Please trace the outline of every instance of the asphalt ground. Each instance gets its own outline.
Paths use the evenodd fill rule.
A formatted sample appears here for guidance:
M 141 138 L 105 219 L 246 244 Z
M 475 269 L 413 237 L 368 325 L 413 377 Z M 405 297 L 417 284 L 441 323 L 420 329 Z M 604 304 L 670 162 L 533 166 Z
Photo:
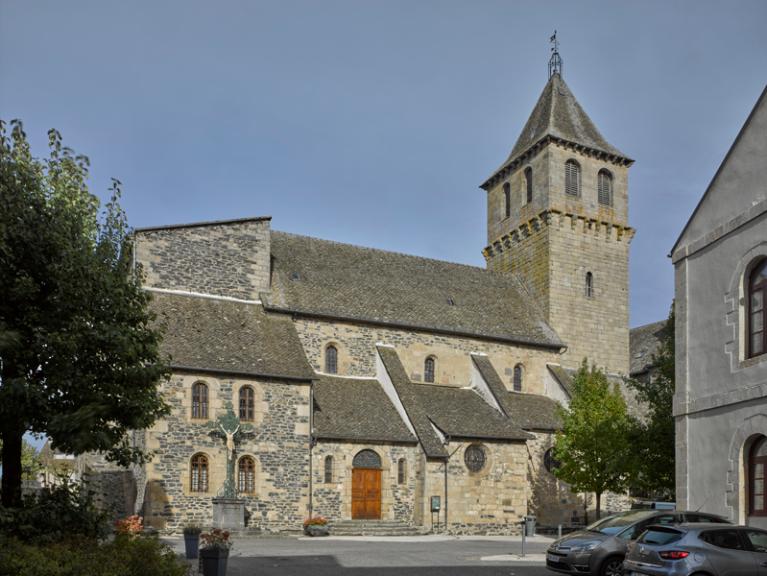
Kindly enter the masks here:
M 424 536 L 383 538 L 371 537 L 282 538 L 258 538 L 236 539 L 229 558 L 227 576 L 391 576 L 395 575 L 414 576 L 554 576 L 544 566 L 544 553 L 552 539 L 541 537 L 527 539 L 523 558 L 520 537 L 462 537 Z M 183 539 L 166 539 L 179 553 L 183 553 Z

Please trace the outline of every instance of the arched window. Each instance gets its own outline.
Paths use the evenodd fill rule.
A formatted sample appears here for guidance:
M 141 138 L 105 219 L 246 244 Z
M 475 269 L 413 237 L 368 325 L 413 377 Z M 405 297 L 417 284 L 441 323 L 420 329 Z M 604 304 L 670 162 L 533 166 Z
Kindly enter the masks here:
M 533 172 L 531 167 L 527 167 L 524 172 L 526 192 L 526 203 L 532 202 L 533 196 Z
M 593 275 L 590 271 L 586 273 L 585 280 L 585 296 L 588 298 L 592 298 L 594 294 Z
M 767 438 L 763 437 L 753 444 L 750 453 L 748 473 L 749 477 L 749 514 L 755 516 L 767 516 L 767 484 L 765 480 L 767 473 Z
M 255 462 L 253 458 L 249 456 L 244 456 L 238 460 L 238 493 L 244 493 L 251 494 L 255 492 Z
M 503 186 L 504 198 L 504 218 L 509 218 L 511 213 L 511 190 L 510 185 L 507 181 Z
M 763 354 L 767 348 L 765 338 L 765 294 L 767 291 L 767 258 L 764 258 L 756 264 L 749 276 L 748 281 L 748 329 L 749 339 L 748 348 L 749 352 L 748 356 L 753 357 Z
M 324 460 L 324 483 L 333 483 L 333 455 L 327 455 Z
M 333 345 L 328 345 L 325 350 L 325 372 L 329 374 L 337 374 L 338 364 L 337 366 L 338 353 L 337 348 Z
M 404 484 L 406 481 L 406 462 L 405 458 L 401 458 L 398 460 L 397 479 L 398 484 Z
M 574 196 L 579 196 L 580 194 L 581 179 L 580 166 L 575 160 L 568 160 L 565 164 L 565 191 L 567 195 Z
M 191 460 L 190 477 L 190 492 L 208 492 L 208 459 L 206 455 L 199 453 L 193 456 Z
M 513 390 L 519 393 L 522 389 L 523 379 L 524 373 L 524 369 L 522 364 L 518 364 L 514 367 L 513 376 Z
M 208 386 L 202 382 L 197 382 L 193 384 L 192 391 L 192 419 L 208 419 Z
M 254 389 L 250 386 L 242 386 L 239 391 L 239 419 L 245 421 L 254 421 Z
M 428 382 L 431 383 L 435 382 L 435 357 L 427 357 L 424 363 L 424 382 Z
M 613 178 L 611 173 L 605 169 L 601 169 L 598 173 L 598 200 L 599 204 L 607 206 L 612 206 L 613 202 Z

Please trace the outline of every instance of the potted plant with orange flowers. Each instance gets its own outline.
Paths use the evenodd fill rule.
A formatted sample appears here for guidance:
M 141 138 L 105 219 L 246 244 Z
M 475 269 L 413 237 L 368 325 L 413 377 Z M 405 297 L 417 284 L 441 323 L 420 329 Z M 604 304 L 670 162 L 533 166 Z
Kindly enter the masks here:
M 313 516 L 304 521 L 303 526 L 305 534 L 313 537 L 318 536 L 328 536 L 329 534 L 328 522 L 326 518 L 322 516 Z
M 229 552 L 232 545 L 229 532 L 218 528 L 214 528 L 209 532 L 200 534 L 201 543 L 200 556 L 203 576 L 224 576 L 226 572 Z

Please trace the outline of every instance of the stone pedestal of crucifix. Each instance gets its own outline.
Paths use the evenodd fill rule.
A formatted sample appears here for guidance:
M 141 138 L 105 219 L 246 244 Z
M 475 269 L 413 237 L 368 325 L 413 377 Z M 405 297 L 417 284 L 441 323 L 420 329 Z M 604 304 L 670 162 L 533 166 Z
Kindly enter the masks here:
M 213 527 L 229 530 L 241 530 L 245 528 L 245 501 L 237 497 L 237 493 L 235 485 L 235 466 L 237 445 L 244 435 L 251 434 L 250 426 L 242 426 L 230 403 L 226 403 L 226 413 L 221 416 L 211 425 L 210 435 L 221 438 L 225 441 L 227 451 L 226 466 L 226 477 L 224 485 L 216 497 L 212 498 L 213 506 Z

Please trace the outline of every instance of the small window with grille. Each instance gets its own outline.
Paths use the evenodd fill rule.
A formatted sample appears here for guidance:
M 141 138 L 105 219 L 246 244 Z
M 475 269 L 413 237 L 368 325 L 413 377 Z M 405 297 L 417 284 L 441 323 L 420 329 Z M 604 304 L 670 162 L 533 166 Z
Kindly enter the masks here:
M 593 275 L 590 271 L 586 273 L 585 282 L 585 294 L 587 298 L 592 298 L 594 295 L 594 290 Z
M 513 390 L 517 392 L 522 392 L 522 387 L 523 381 L 524 369 L 522 364 L 518 364 L 514 367 L 513 376 Z
M 324 483 L 333 483 L 333 458 L 332 454 L 325 457 L 324 464 Z
M 580 166 L 575 160 L 568 160 L 565 164 L 565 191 L 568 196 L 580 196 L 581 177 Z
M 433 383 L 435 380 L 435 357 L 428 357 L 424 363 L 424 382 Z
M 598 200 L 599 204 L 607 206 L 612 206 L 613 202 L 613 180 L 612 175 L 608 170 L 603 169 L 598 172 Z
M 249 456 L 243 456 L 238 463 L 238 493 L 251 494 L 255 492 L 255 462 L 253 458 Z
M 504 202 L 504 218 L 509 218 L 511 213 L 511 190 L 510 185 L 507 181 L 503 186 Z
M 208 492 L 208 459 L 206 455 L 198 453 L 193 456 L 191 460 L 190 477 L 190 492 Z
M 338 352 L 337 348 L 333 345 L 328 345 L 325 351 L 325 372 L 329 374 L 337 374 L 338 366 Z
M 254 389 L 250 386 L 243 386 L 239 392 L 239 418 L 243 421 L 254 421 Z
M 194 419 L 208 419 L 208 386 L 202 382 L 196 382 L 192 387 L 192 412 L 191 417 Z
M 406 463 L 405 458 L 400 458 L 398 461 L 398 473 L 397 478 L 398 484 L 404 484 L 406 481 Z

